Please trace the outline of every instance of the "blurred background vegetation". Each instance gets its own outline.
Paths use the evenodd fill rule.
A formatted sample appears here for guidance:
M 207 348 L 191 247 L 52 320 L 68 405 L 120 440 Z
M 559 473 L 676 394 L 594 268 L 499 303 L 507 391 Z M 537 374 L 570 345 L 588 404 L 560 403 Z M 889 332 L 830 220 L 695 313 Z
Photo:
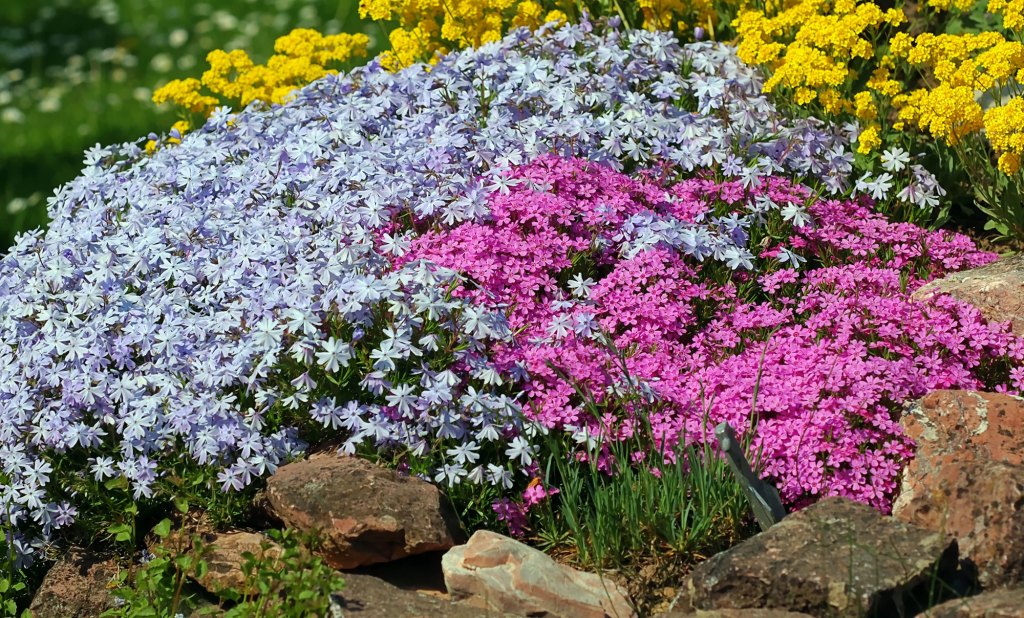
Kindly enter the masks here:
M 178 117 L 172 108 L 159 109 L 149 101 L 154 89 L 175 78 L 199 77 L 206 66 L 205 56 L 211 49 L 246 49 L 256 62 L 264 62 L 273 52 L 274 39 L 297 27 L 313 27 L 326 34 L 363 31 L 371 37 L 371 57 L 387 39 L 381 25 L 359 20 L 357 0 L 67 0 L 0 0 L 0 235 L 0 255 L 4 254 L 18 232 L 46 224 L 45 203 L 55 188 L 79 174 L 84 151 L 95 143 L 108 144 L 140 139 L 151 132 L 165 132 Z

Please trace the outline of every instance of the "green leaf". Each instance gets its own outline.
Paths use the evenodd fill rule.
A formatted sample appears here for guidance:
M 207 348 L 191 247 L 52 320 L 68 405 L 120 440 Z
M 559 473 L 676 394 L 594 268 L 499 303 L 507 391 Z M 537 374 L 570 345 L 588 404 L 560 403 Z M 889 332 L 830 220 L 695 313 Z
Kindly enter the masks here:
M 131 526 L 127 524 L 115 524 L 108 527 L 107 532 L 115 537 L 115 540 L 119 542 L 125 542 L 131 540 L 133 535 Z
M 108 490 L 127 489 L 129 485 L 127 479 L 120 476 L 109 479 L 104 482 L 104 487 Z
M 175 496 L 173 500 L 175 508 L 182 514 L 186 514 L 189 509 L 189 504 L 187 499 L 183 497 Z
M 162 539 L 168 536 L 170 532 L 171 528 L 171 523 L 170 519 L 166 518 L 158 523 L 153 529 L 153 533 Z

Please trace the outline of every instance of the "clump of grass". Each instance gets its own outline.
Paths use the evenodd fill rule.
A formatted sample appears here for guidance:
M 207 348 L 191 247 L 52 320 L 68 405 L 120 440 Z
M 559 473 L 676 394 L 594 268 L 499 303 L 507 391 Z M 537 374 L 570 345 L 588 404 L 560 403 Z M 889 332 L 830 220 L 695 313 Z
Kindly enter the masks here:
M 705 433 L 693 441 L 683 439 L 670 450 L 656 446 L 664 443 L 654 432 L 648 418 L 659 404 L 651 392 L 629 377 L 622 354 L 613 350 L 625 379 L 619 381 L 612 394 L 599 400 L 579 385 L 574 385 L 585 410 L 601 429 L 582 450 L 552 432 L 544 437 L 544 486 L 559 490 L 531 511 L 537 543 L 548 551 L 585 569 L 614 573 L 624 583 L 641 615 L 650 613 L 675 583 L 694 564 L 757 532 L 741 486 L 708 437 L 712 435 L 705 410 Z M 622 429 L 605 424 L 609 410 L 615 410 L 614 418 L 633 418 L 633 429 L 628 439 L 616 439 Z

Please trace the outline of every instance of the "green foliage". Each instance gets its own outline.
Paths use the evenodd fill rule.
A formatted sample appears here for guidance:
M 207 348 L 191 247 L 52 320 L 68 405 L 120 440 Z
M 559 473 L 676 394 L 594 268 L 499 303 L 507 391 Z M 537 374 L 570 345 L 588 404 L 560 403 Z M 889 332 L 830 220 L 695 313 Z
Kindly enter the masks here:
M 233 590 L 239 603 L 225 614 L 226 618 L 243 618 L 328 616 L 330 611 L 331 596 L 343 587 L 344 581 L 340 574 L 332 569 L 319 558 L 311 554 L 291 530 L 280 531 L 272 530 L 268 534 L 271 540 L 283 549 L 278 558 L 258 558 L 247 552 L 243 554 L 245 560 L 242 569 L 247 581 L 241 594 Z M 266 557 L 273 544 L 266 542 L 262 545 L 262 554 Z M 306 546 L 315 543 L 315 538 L 305 538 Z
M 30 599 L 28 581 L 28 574 L 16 567 L 14 548 L 10 546 L 8 540 L 9 528 L 0 524 L 0 618 L 13 618 L 18 616 L 19 607 L 27 603 Z M 0 483 L 7 481 L 0 475 Z
M 88 546 L 94 543 L 115 544 L 126 554 L 134 552 L 142 540 L 141 536 L 172 508 L 185 514 L 191 505 L 202 505 L 206 519 L 216 528 L 222 529 L 246 523 L 253 515 L 253 497 L 266 482 L 261 477 L 240 491 L 223 492 L 216 478 L 217 472 L 213 466 L 202 466 L 189 459 L 182 447 L 176 461 L 172 464 L 171 473 L 163 476 L 157 481 L 153 497 L 134 499 L 131 484 L 121 476 L 97 482 L 91 474 L 83 474 L 82 454 L 65 453 L 50 460 L 53 467 L 53 478 L 59 479 L 69 494 L 75 495 L 79 512 L 73 527 L 64 536 L 83 546 Z
M 227 618 L 320 617 L 329 615 L 331 596 L 343 587 L 344 582 L 341 576 L 308 550 L 303 543 L 312 544 L 315 538 L 301 538 L 291 531 L 271 530 L 258 555 L 248 552 L 242 553 L 244 581 L 241 589 L 226 589 L 216 591 L 222 602 L 218 604 L 210 602 L 192 581 L 202 579 L 209 572 L 209 559 L 214 547 L 203 541 L 199 534 L 186 535 L 182 529 L 173 535 L 171 520 L 164 519 L 154 527 L 153 533 L 162 540 L 154 555 L 130 578 L 126 572 L 121 576 L 121 587 L 113 592 L 119 604 L 103 614 L 104 618 L 131 618 L 152 617 L 169 618 L 179 615 L 201 616 L 215 615 Z
M 14 574 L 2 573 L 0 576 L 0 618 L 13 618 L 18 616 L 18 599 L 25 594 L 27 587 L 25 582 L 16 580 Z

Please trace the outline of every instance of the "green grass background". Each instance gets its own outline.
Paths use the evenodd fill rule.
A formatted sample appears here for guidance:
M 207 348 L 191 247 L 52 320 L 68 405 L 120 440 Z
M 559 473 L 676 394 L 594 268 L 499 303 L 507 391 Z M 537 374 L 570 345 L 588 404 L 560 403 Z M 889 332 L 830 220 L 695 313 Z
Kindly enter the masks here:
M 256 61 L 263 62 L 272 54 L 274 39 L 296 27 L 313 27 L 325 33 L 366 32 L 377 47 L 385 40 L 383 28 L 358 18 L 358 0 L 14 0 L 1 0 L 0 5 L 0 256 L 9 248 L 17 232 L 46 225 L 45 202 L 55 188 L 77 176 L 82 166 L 83 152 L 95 143 L 108 144 L 138 139 L 152 132 L 165 132 L 178 116 L 172 108 L 157 109 L 149 100 L 153 89 L 176 77 L 199 76 L 205 68 L 205 54 L 212 49 L 246 49 Z

